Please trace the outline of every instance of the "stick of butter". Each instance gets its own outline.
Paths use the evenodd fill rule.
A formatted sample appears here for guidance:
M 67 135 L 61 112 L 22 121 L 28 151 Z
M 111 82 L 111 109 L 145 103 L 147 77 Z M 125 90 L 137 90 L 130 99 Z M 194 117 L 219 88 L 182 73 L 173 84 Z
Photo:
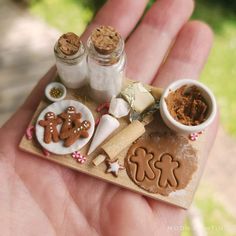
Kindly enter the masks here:
M 154 104 L 155 101 L 154 98 L 148 90 L 144 87 L 142 83 L 139 82 L 135 82 L 131 84 L 121 92 L 121 94 L 126 100 L 130 105 L 133 110 L 138 113 L 141 113 L 150 106 Z

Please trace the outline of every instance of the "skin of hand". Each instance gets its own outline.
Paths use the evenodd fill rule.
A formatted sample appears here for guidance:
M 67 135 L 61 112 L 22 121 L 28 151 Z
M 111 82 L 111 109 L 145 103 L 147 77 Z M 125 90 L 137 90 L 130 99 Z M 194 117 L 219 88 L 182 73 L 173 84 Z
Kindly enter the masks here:
M 0 221 L 1 235 L 71 235 L 106 235 L 111 236 L 166 235 L 180 235 L 186 210 L 153 200 L 132 192 L 36 157 L 19 150 L 18 145 L 40 100 L 43 95 L 44 89 L 48 82 L 53 79 L 56 73 L 54 66 L 42 79 L 22 106 L 0 130 Z M 163 87 L 171 82 L 180 78 L 188 78 L 197 79 L 207 59 L 212 43 L 212 32 L 206 24 L 196 21 L 188 21 L 194 8 L 193 0 L 158 0 L 144 16 L 137 27 L 135 27 L 143 14 L 147 0 L 109 0 L 100 10 L 81 38 L 85 42 L 92 29 L 99 25 L 110 25 L 116 28 L 126 40 L 126 49 L 128 60 L 127 74 L 129 78 L 135 79 L 158 86 Z M 206 160 L 215 138 L 218 124 L 218 117 L 206 132 L 209 141 L 203 146 Z

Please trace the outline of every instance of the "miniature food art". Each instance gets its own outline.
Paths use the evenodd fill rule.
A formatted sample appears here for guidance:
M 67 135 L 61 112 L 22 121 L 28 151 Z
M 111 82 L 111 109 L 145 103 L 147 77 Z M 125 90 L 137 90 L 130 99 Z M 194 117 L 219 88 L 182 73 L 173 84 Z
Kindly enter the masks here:
M 82 122 L 78 121 L 80 120 L 75 120 L 75 126 L 71 129 L 63 133 L 62 138 L 63 139 L 65 140 L 64 145 L 65 147 L 69 147 L 77 141 L 78 139 L 83 138 L 88 138 L 89 136 L 88 130 L 90 129 L 91 125 L 91 123 L 89 121 L 85 120 Z
M 59 38 L 58 43 L 59 48 L 64 54 L 69 55 L 73 55 L 78 52 L 78 51 L 80 47 L 80 37 L 75 34 L 76 33 L 69 32 L 65 34 L 64 34 Z
M 117 155 L 130 145 L 136 140 L 140 137 L 145 133 L 145 128 L 143 124 L 137 120 L 131 123 L 119 132 L 116 134 L 109 140 L 101 146 L 102 150 L 107 154 L 110 159 L 113 159 L 117 157 Z
M 74 100 L 63 100 L 51 104 L 42 110 L 38 117 L 38 120 L 36 124 L 36 136 L 37 140 L 42 147 L 52 153 L 59 155 L 64 155 L 69 154 L 73 152 L 78 151 L 85 145 L 88 143 L 92 136 L 94 131 L 94 119 L 92 114 L 90 110 L 86 106 L 79 102 Z M 47 113 L 53 113 L 58 121 L 58 125 L 50 128 L 54 124 L 51 122 L 49 122 L 49 130 L 54 130 L 52 138 L 50 142 L 44 138 L 45 133 L 44 130 L 45 128 L 41 125 L 45 125 L 43 120 Z M 54 141 L 56 137 L 56 142 Z
M 129 105 L 124 99 L 120 98 L 113 97 L 111 100 L 109 108 L 109 114 L 110 114 L 117 118 L 120 118 L 128 115 L 130 110 L 130 106 Z
M 154 98 L 151 94 L 141 83 L 137 82 L 131 84 L 121 92 L 122 95 L 127 101 L 130 105 L 133 110 L 138 113 L 141 113 L 146 109 L 155 103 L 155 99 Z
M 90 154 L 104 141 L 118 128 L 120 124 L 118 120 L 115 118 L 107 114 L 106 114 L 102 116 L 98 125 L 94 136 L 88 152 L 88 156 Z
M 78 162 L 78 163 L 83 164 L 85 163 L 87 159 L 86 156 L 82 155 L 79 151 L 76 151 L 71 154 L 72 158 Z
M 51 97 L 55 98 L 59 98 L 63 96 L 64 91 L 60 88 L 53 87 L 50 91 L 50 93 Z
M 81 87 L 88 83 L 87 76 L 88 71 L 87 70 L 87 64 L 86 60 L 87 56 L 86 50 L 79 36 L 73 33 L 69 32 L 62 35 L 58 40 L 55 45 L 54 49 L 54 53 L 56 60 L 56 65 L 59 77 L 64 85 L 68 88 L 76 89 Z
M 106 155 L 101 154 L 99 155 L 93 159 L 93 165 L 98 166 L 99 165 L 106 160 Z
M 49 101 L 54 102 L 60 101 L 64 99 L 66 97 L 67 91 L 65 87 L 62 83 L 56 82 L 53 82 L 49 83 L 46 87 L 44 93 L 45 91 L 45 95 Z
M 91 92 L 90 93 L 91 98 L 94 99 L 100 103 L 110 101 L 113 96 L 117 96 L 121 91 L 123 83 L 125 76 L 126 56 L 124 48 L 124 40 L 118 33 L 115 29 L 109 26 L 101 26 L 94 29 L 91 35 L 88 39 L 87 44 L 87 50 L 88 54 L 87 61 L 88 73 L 90 88 Z
M 58 125 L 62 123 L 62 120 L 55 115 L 55 113 L 51 112 L 47 112 L 45 115 L 45 119 L 39 121 L 39 125 L 43 127 L 44 129 L 44 142 L 48 144 L 52 141 L 55 142 L 59 142 L 59 134 L 57 128 Z
M 169 94 L 165 100 L 169 111 L 172 117 L 177 121 L 185 125 L 190 126 L 194 126 L 198 125 L 202 123 L 206 120 L 207 116 L 208 107 L 206 101 L 202 95 L 200 90 L 195 86 L 189 86 L 185 85 L 170 93 Z
M 106 54 L 104 55 L 111 53 L 117 48 L 119 43 L 121 39 L 121 37 L 119 34 L 113 27 L 109 26 L 100 26 L 93 31 L 91 36 L 91 40 L 96 50 L 97 51 L 102 54 Z
M 128 174 L 132 181 L 140 187 L 152 193 L 158 193 L 165 196 L 169 195 L 170 192 L 185 188 L 191 180 L 193 175 L 197 168 L 197 159 L 196 152 L 188 142 L 186 138 L 171 133 L 171 134 L 162 135 L 152 134 L 149 138 L 143 139 L 141 138 L 131 146 L 125 159 L 125 166 Z
M 45 87 L 45 95 L 48 99 L 43 98 L 38 107 L 20 143 L 20 149 L 45 159 L 62 165 L 143 195 L 181 207 L 188 208 L 191 203 L 202 173 L 205 157 L 202 147 L 208 136 L 203 134 L 198 142 L 199 131 L 205 130 L 208 125 L 213 121 L 216 110 L 216 103 L 213 95 L 206 86 L 198 84 L 192 80 L 179 80 L 165 89 L 157 88 L 125 77 L 126 59 L 124 38 L 111 26 L 99 26 L 93 30 L 87 41 L 86 49 L 79 36 L 71 32 L 62 35 L 55 44 L 54 51 L 56 60 L 57 74 L 52 82 Z
M 108 160 L 107 163 L 108 167 L 106 172 L 109 173 L 113 174 L 115 177 L 119 177 L 118 176 L 119 171 L 125 169 L 125 167 L 119 164 L 119 160 L 118 159 L 116 160 Z
M 66 108 L 66 109 L 63 113 L 59 114 L 59 116 L 63 121 L 63 123 L 60 132 L 60 138 L 63 139 L 64 133 L 67 132 L 75 126 L 75 121 L 81 119 L 82 115 L 79 111 L 79 113 L 77 113 L 75 108 L 74 106 L 70 106 Z

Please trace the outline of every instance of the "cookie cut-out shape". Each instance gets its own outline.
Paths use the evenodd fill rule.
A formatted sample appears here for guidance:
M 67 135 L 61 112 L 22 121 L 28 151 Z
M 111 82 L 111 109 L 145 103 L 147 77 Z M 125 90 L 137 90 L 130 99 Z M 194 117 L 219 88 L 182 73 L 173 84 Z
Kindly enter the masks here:
M 165 196 L 171 192 L 185 188 L 191 180 L 194 173 L 197 168 L 197 157 L 196 152 L 189 142 L 187 138 L 171 133 L 163 135 L 153 134 L 149 137 L 141 138 L 134 143 L 130 148 L 125 159 L 125 165 L 127 173 L 131 180 L 142 189 L 152 193 L 158 193 Z
M 70 106 L 66 109 L 67 110 L 59 115 L 59 116 L 63 121 L 63 123 L 60 132 L 60 138 L 63 139 L 63 137 L 64 133 L 69 131 L 70 129 L 74 127 L 75 121 L 81 119 L 81 113 L 76 113 L 76 110 L 74 106 Z
M 111 173 L 116 177 L 118 177 L 118 173 L 120 169 L 121 170 L 125 169 L 124 166 L 123 166 L 119 164 L 119 160 L 118 159 L 114 161 L 107 161 L 108 167 L 107 171 L 105 172 L 110 173 Z
M 139 181 L 143 181 L 145 177 L 149 179 L 151 179 L 155 178 L 155 175 L 153 171 L 150 166 L 149 162 L 153 159 L 153 154 L 149 153 L 143 148 L 137 148 L 134 156 L 131 156 L 130 161 L 134 163 L 136 163 L 139 168 L 138 167 L 137 172 L 136 179 Z
M 55 142 L 59 142 L 59 134 L 57 128 L 58 125 L 62 123 L 62 120 L 55 115 L 56 114 L 52 112 L 48 112 L 45 114 L 45 118 L 44 120 L 40 120 L 39 123 L 40 126 L 44 127 L 44 142 L 47 144 L 51 143 L 51 141 Z
M 168 184 L 173 187 L 177 187 L 177 183 L 178 184 L 175 176 L 174 171 L 179 166 L 178 162 L 173 160 L 172 156 L 168 154 L 164 154 L 161 158 L 161 161 L 159 162 L 155 162 L 155 167 L 156 167 L 161 170 L 161 177 L 160 175 L 159 185 L 162 187 L 167 187 Z

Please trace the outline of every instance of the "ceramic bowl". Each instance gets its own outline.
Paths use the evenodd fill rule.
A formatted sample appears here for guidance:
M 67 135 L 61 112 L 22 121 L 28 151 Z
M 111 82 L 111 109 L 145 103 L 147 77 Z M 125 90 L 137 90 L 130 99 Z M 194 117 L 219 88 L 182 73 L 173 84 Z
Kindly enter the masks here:
M 47 98 L 49 100 L 53 102 L 57 102 L 63 100 L 66 96 L 67 91 L 65 86 L 61 83 L 57 82 L 51 82 L 53 83 L 49 83 L 45 89 L 45 95 Z M 58 88 L 62 90 L 63 92 L 62 96 L 58 98 L 52 97 L 50 93 L 50 92 L 52 88 Z
M 215 98 L 213 94 L 210 89 L 203 84 L 195 80 L 189 79 L 182 79 L 174 82 L 169 85 L 164 91 L 161 98 L 160 103 L 160 112 L 163 120 L 168 127 L 174 131 L 181 133 L 187 134 L 200 132 L 206 129 L 213 121 L 216 115 L 217 111 L 217 107 Z M 189 85 L 187 86 L 195 85 L 200 91 L 202 96 L 203 96 L 207 103 L 208 107 L 208 112 L 206 120 L 202 123 L 198 125 L 194 126 L 188 126 L 181 123 L 175 120 L 171 115 L 169 111 L 166 103 L 166 99 L 171 92 L 176 91 L 176 90 L 185 85 Z

